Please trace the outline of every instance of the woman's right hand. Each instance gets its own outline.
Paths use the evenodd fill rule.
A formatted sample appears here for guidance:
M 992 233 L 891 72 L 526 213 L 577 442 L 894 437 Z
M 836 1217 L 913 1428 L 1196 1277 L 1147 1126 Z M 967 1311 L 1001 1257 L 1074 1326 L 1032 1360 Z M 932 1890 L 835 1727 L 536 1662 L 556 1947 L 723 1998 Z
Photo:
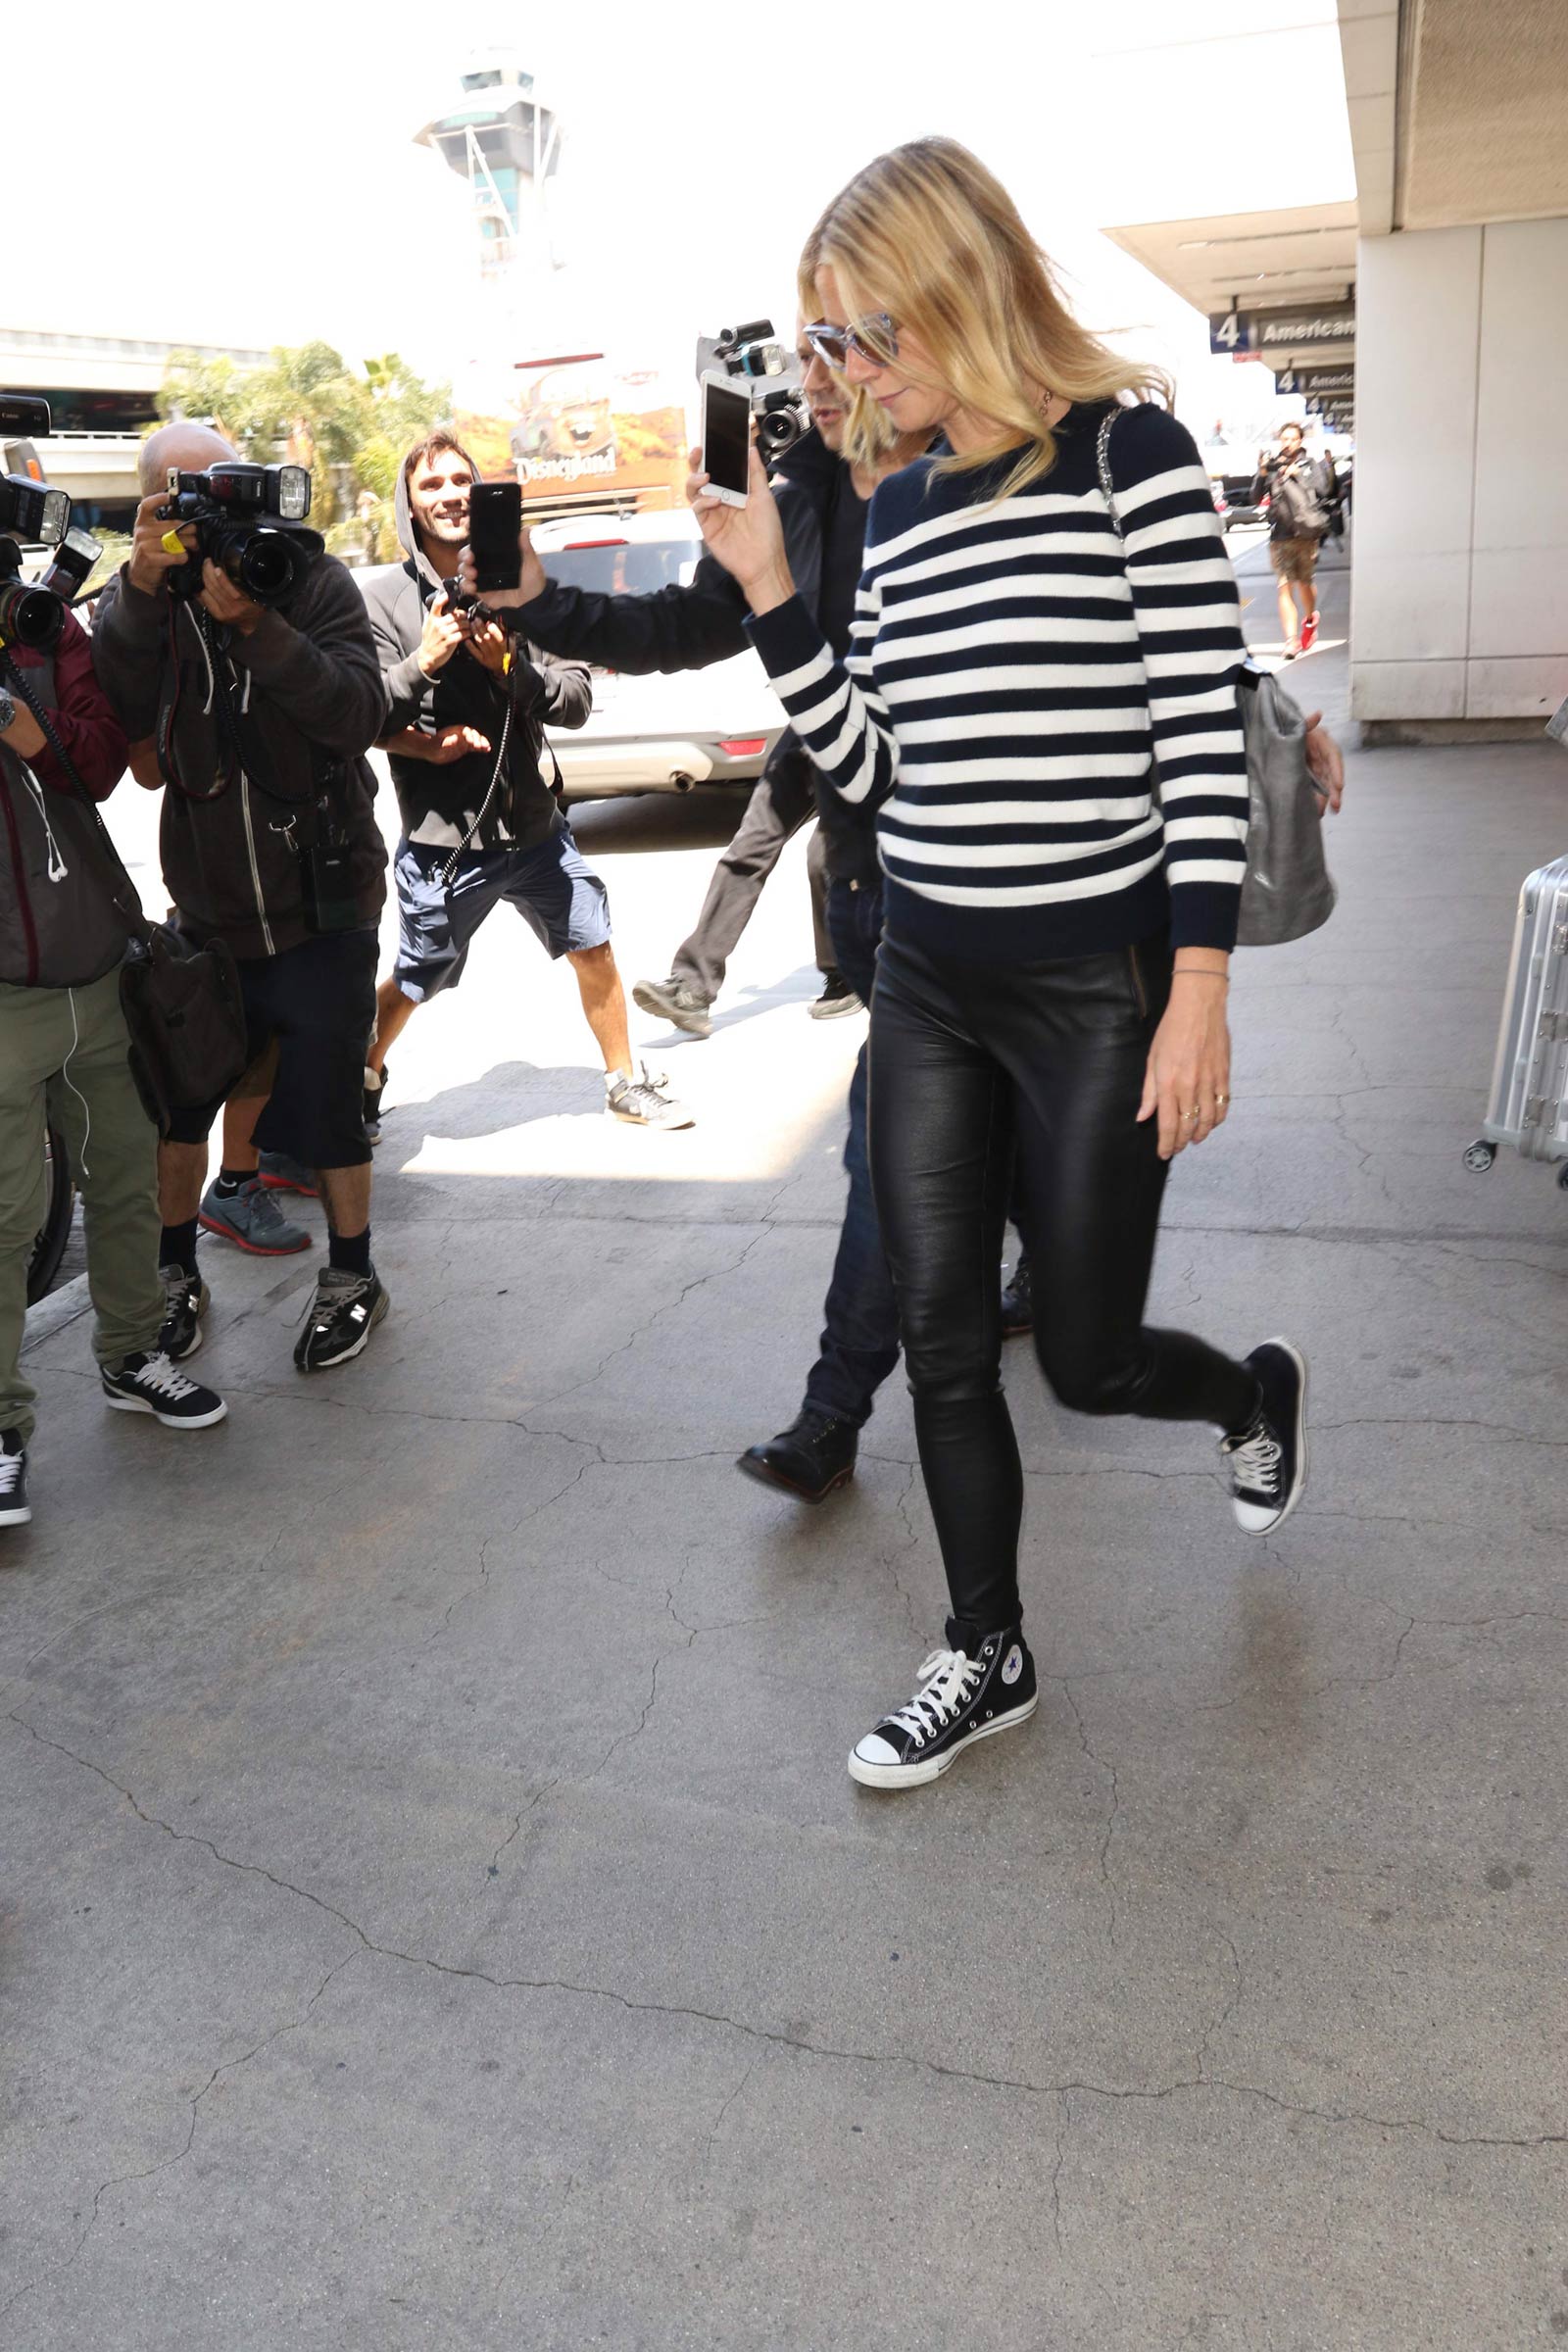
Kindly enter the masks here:
M 702 449 L 692 449 L 686 492 L 710 552 L 740 584 L 755 612 L 762 613 L 795 594 L 777 506 L 761 461 L 754 445 L 750 453 L 747 504 L 739 508 L 723 502 L 710 492 L 709 475 L 701 468 Z

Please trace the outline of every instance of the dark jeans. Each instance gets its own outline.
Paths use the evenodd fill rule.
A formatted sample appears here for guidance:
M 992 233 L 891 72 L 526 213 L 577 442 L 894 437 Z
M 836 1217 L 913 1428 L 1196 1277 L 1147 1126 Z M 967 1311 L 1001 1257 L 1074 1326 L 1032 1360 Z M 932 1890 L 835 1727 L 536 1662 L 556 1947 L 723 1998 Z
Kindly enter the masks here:
M 1018 1621 L 1017 1552 L 1023 1478 L 1000 1377 L 1002 1339 L 997 1272 L 1015 1156 L 1034 1271 L 1037 1355 L 1058 1401 L 1083 1412 L 1201 1421 L 1232 1431 L 1251 1418 L 1258 1389 L 1251 1371 L 1189 1335 L 1148 1328 L 1143 1319 L 1167 1166 L 1157 1155 L 1154 1122 L 1136 1120 L 1150 1044 L 1168 996 L 1172 956 L 1164 940 L 1069 961 L 1002 965 L 934 957 L 911 944 L 885 939 L 881 950 L 868 1051 L 875 1107 L 871 1157 L 876 1202 L 899 1305 L 922 1470 L 947 1572 L 954 1617 L 977 1637 Z
M 850 1191 L 826 1306 L 819 1357 L 807 1382 L 806 1403 L 859 1429 L 869 1417 L 876 1390 L 895 1368 L 900 1347 L 897 1307 L 872 1195 L 867 1148 L 867 1053 L 862 1045 L 850 1091 L 848 1135 L 844 1156 Z M 834 962 L 863 1003 L 871 1004 L 882 919 L 881 887 L 832 881 L 827 890 L 827 921 Z
M 757 781 L 736 834 L 717 861 L 696 928 L 675 953 L 670 971 L 710 1004 L 722 988 L 727 963 L 790 837 L 816 812 L 810 763 L 802 758 L 777 761 Z M 815 958 L 824 974 L 832 967 L 833 956 L 824 920 L 824 847 L 818 830 L 808 847 Z

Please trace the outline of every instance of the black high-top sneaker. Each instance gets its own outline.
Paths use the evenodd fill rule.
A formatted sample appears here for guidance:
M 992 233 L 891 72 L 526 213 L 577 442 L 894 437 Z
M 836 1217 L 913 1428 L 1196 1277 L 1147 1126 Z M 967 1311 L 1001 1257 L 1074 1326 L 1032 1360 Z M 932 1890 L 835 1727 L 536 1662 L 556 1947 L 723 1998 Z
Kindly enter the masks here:
M 919 1668 L 919 1690 L 906 1705 L 891 1712 L 858 1742 L 849 1759 L 850 1776 L 866 1787 L 892 1789 L 916 1786 L 942 1776 L 965 1746 L 1025 1722 L 1038 1708 L 1035 1664 L 1017 1624 L 981 1638 L 972 1656 L 956 1642 L 961 1630 L 951 1618 L 946 1629 L 953 1647 L 934 1651 Z
M 1304 1356 L 1286 1340 L 1276 1339 L 1258 1346 L 1246 1360 L 1256 1374 L 1262 1394 L 1262 1404 L 1248 1427 L 1221 1439 L 1221 1452 L 1228 1457 L 1235 1518 L 1243 1532 L 1262 1536 L 1279 1527 L 1295 1508 L 1304 1489 L 1307 1473 L 1306 1402 L 1308 1374 Z

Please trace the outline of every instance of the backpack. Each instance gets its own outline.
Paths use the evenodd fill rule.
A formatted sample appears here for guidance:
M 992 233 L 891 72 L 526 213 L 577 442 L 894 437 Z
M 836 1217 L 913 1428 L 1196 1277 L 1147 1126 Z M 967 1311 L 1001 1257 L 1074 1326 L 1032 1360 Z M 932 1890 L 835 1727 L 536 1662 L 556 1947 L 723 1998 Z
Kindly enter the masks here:
M 1282 945 L 1319 929 L 1333 911 L 1337 894 L 1326 864 L 1319 792 L 1306 761 L 1304 714 L 1273 674 L 1248 664 L 1236 689 L 1250 789 L 1246 867 L 1237 935 L 1238 946 Z M 1110 432 L 1119 409 L 1111 408 L 1101 425 L 1097 449 L 1100 482 L 1118 540 L 1124 536 L 1116 510 L 1108 455 Z
M 1271 521 L 1277 523 L 1283 515 L 1284 527 L 1276 535 L 1294 538 L 1321 539 L 1329 533 L 1331 520 L 1328 503 L 1322 491 L 1316 467 L 1309 463 L 1305 477 L 1298 473 L 1286 480 L 1277 471 L 1270 479 Z

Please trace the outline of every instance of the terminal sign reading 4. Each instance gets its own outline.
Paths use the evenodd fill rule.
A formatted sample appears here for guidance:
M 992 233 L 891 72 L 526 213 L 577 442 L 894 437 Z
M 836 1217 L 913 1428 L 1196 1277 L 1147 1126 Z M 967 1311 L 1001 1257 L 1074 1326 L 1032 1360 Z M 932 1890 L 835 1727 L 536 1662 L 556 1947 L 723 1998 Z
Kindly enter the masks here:
M 1219 354 L 1267 356 L 1271 351 L 1284 352 L 1337 344 L 1353 339 L 1355 320 L 1354 303 L 1336 303 L 1298 312 L 1281 309 L 1257 311 L 1235 310 L 1209 319 L 1211 352 Z

